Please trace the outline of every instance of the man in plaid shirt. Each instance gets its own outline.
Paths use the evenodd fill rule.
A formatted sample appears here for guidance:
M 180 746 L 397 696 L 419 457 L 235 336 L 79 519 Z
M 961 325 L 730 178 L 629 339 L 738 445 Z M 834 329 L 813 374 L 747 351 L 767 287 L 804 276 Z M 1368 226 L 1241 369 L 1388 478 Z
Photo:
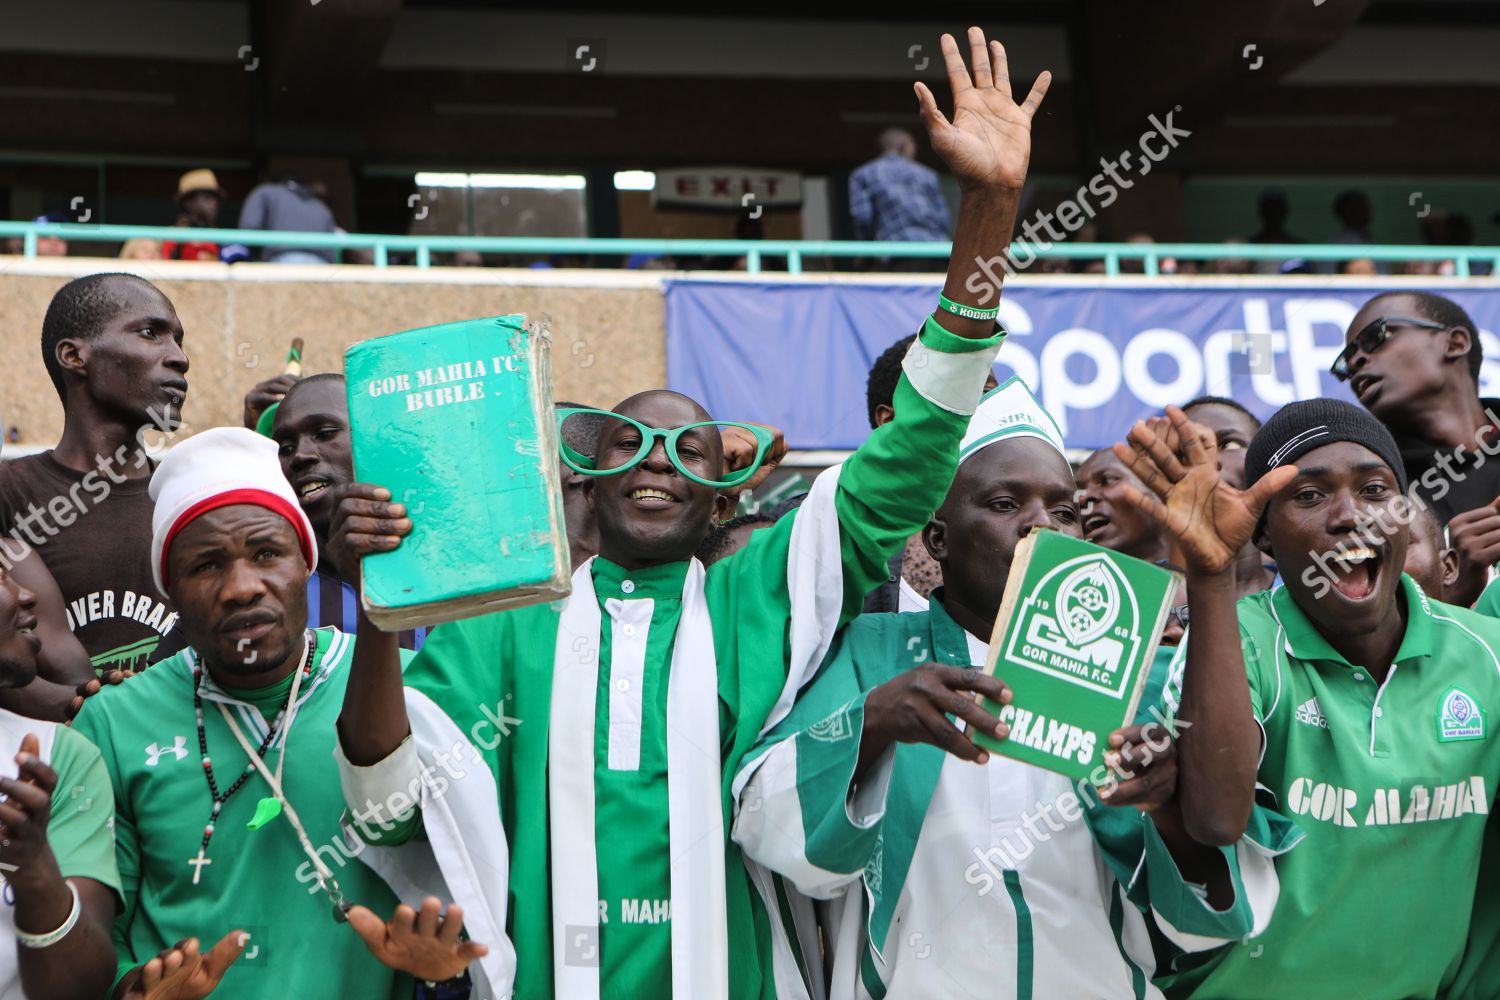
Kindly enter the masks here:
M 936 171 L 915 161 L 917 147 L 914 138 L 906 131 L 893 128 L 882 133 L 880 140 L 881 155 L 858 168 L 849 177 L 849 197 L 856 238 L 863 240 L 894 241 L 945 241 L 949 239 L 950 216 Z M 890 264 L 892 269 L 925 270 L 933 263 L 921 258 L 898 258 Z

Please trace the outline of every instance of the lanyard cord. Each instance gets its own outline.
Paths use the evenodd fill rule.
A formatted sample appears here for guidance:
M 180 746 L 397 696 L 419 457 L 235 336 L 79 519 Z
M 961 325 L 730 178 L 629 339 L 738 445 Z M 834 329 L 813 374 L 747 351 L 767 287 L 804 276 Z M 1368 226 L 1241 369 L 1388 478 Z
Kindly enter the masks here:
M 294 679 L 282 729 L 282 748 L 275 775 L 268 769 L 260 755 L 251 745 L 223 703 L 218 703 L 219 710 L 230 730 L 254 766 L 270 787 L 273 795 L 281 805 L 298 839 L 302 849 L 317 872 L 324 891 L 336 905 L 343 903 L 343 896 L 336 880 L 313 846 L 296 812 L 283 791 L 281 773 L 288 750 L 288 743 L 297 707 L 297 696 L 303 671 L 299 668 Z

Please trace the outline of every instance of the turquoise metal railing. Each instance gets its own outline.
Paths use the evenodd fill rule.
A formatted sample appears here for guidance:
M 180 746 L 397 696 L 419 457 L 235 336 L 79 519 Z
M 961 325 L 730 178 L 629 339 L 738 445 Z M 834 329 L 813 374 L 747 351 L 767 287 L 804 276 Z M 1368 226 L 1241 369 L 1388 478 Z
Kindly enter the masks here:
M 745 256 L 748 272 L 761 272 L 764 258 L 785 258 L 788 272 L 801 273 L 806 257 L 843 258 L 947 258 L 951 246 L 946 242 L 899 243 L 859 241 L 739 240 L 422 236 L 340 233 L 306 233 L 273 231 L 0 221 L 0 237 L 22 236 L 24 257 L 35 257 L 37 236 L 53 236 L 82 241 L 122 242 L 134 238 L 201 241 L 242 245 L 372 250 L 375 267 L 387 267 L 390 251 L 413 252 L 416 267 L 431 267 L 432 253 L 462 250 L 523 255 L 578 254 L 627 256 L 632 254 Z M 1103 260 L 1106 275 L 1120 274 L 1120 260 L 1142 260 L 1145 275 L 1159 275 L 1161 259 L 1206 260 L 1229 258 L 1254 261 L 1298 258 L 1311 262 L 1368 258 L 1378 262 L 1454 261 L 1456 277 L 1469 277 L 1473 260 L 1490 264 L 1493 274 L 1500 274 L 1500 247 L 1445 247 L 1388 245 L 1059 243 L 1054 245 L 1018 244 L 1023 256 L 1050 259 Z

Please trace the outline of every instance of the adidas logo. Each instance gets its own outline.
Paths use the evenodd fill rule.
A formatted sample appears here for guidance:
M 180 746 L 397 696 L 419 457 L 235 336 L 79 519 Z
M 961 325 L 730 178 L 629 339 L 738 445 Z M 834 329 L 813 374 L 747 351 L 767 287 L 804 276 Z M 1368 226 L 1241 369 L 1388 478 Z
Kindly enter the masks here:
M 1295 711 L 1295 719 L 1302 723 L 1327 729 L 1328 724 L 1320 704 L 1315 696 L 1298 707 Z

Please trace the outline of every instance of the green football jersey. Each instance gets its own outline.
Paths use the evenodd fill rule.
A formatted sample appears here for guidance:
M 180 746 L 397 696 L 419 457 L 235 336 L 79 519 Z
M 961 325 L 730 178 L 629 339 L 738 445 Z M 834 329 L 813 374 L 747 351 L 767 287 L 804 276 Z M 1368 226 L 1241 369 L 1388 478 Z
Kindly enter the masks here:
M 223 804 L 204 864 L 193 865 L 214 803 L 201 762 L 193 697 L 196 655 L 190 648 L 89 699 L 75 723 L 76 731 L 98 746 L 116 797 L 116 846 L 124 906 L 113 931 L 121 974 L 184 938 L 196 935 L 207 950 L 231 929 L 249 933 L 245 951 L 213 993 L 216 1000 L 305 997 L 411 998 L 413 980 L 380 964 L 348 925 L 333 922 L 329 899 L 318 889 L 316 873 L 284 814 L 253 830 L 247 827 L 270 788 L 257 773 Z M 272 771 L 285 751 L 284 789 L 324 863 L 332 870 L 347 898 L 388 918 L 398 899 L 342 835 L 343 796 L 332 754 L 353 648 L 353 638 L 329 627 L 316 630 L 318 643 L 284 750 L 278 741 L 265 755 Z M 289 693 L 291 678 L 263 692 L 227 692 L 205 677 L 202 704 L 207 747 L 221 793 L 235 783 L 249 761 L 216 707 L 225 704 L 251 743 L 258 746 Z
M 1237 607 L 1253 710 L 1264 731 L 1264 753 L 1258 776 L 1262 791 L 1306 832 L 1305 842 L 1277 860 L 1280 900 L 1266 933 L 1209 955 L 1170 982 L 1173 995 L 1256 997 L 1319 996 L 1414 998 L 1443 996 L 1459 969 L 1470 924 L 1488 817 L 1500 772 L 1500 742 L 1492 731 L 1500 700 L 1500 620 L 1428 599 L 1408 576 L 1402 576 L 1400 596 L 1407 610 L 1407 629 L 1384 683 L 1340 655 L 1315 628 L 1284 587 L 1243 599 Z

